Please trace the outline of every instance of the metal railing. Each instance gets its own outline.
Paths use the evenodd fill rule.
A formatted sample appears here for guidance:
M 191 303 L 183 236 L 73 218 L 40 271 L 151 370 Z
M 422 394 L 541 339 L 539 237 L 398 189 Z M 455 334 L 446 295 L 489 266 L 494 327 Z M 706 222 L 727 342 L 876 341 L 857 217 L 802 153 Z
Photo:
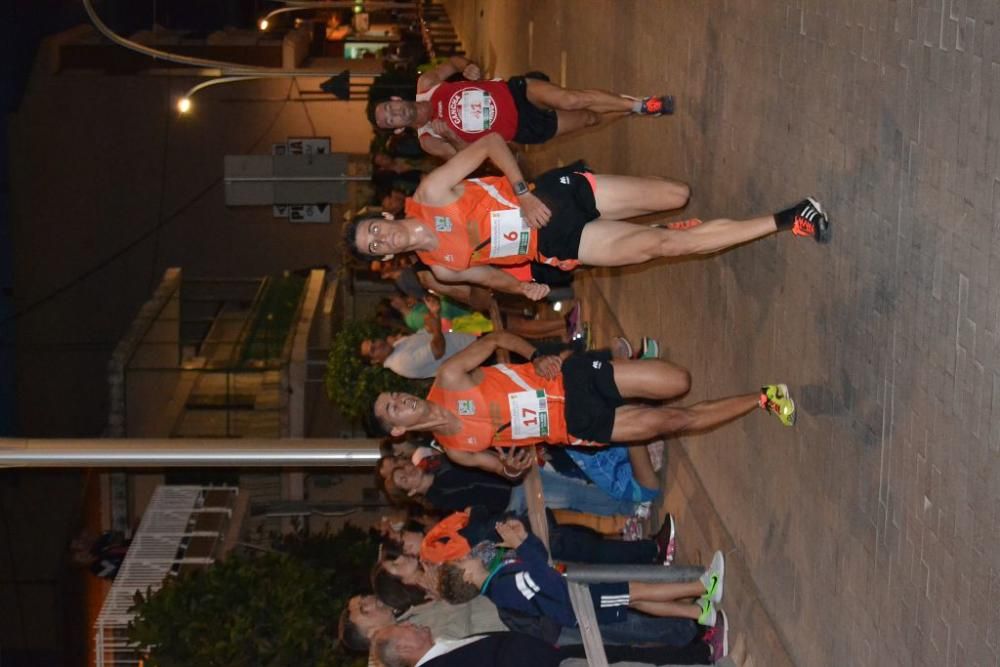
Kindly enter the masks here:
M 208 566 L 215 561 L 214 548 L 208 556 L 188 557 L 187 550 L 193 539 L 210 539 L 221 545 L 227 521 L 215 530 L 195 529 L 196 520 L 200 514 L 215 513 L 231 516 L 231 508 L 222 506 L 205 506 L 205 497 L 208 492 L 238 493 L 238 489 L 230 487 L 160 486 L 154 493 L 112 586 L 105 600 L 95 626 L 96 667 L 141 664 L 143 656 L 128 642 L 127 628 L 134 615 L 129 609 L 134 606 L 135 592 L 157 591 L 168 577 L 176 575 L 182 566 Z

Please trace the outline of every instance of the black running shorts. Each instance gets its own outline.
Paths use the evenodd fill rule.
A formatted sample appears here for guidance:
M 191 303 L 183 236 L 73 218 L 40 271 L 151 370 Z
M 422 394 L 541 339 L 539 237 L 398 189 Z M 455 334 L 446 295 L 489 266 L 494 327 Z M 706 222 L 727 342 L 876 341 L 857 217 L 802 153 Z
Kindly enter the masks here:
M 507 85 L 513 98 L 518 115 L 518 126 L 513 141 L 522 144 L 538 144 L 543 143 L 555 137 L 558 129 L 557 113 L 553 110 L 540 108 L 531 103 L 527 97 L 527 82 L 525 76 L 514 76 L 507 81 Z
M 570 435 L 581 439 L 603 444 L 610 443 L 614 424 L 615 410 L 625 403 L 615 383 L 612 364 L 607 353 L 584 352 L 572 354 L 563 361 L 562 368 L 564 386 L 566 394 L 565 411 L 567 430 Z
M 538 231 L 538 251 L 542 256 L 566 260 L 578 259 L 580 242 L 584 226 L 601 215 L 596 207 L 595 194 L 589 179 L 582 173 L 591 171 L 581 160 L 570 165 L 546 172 L 536 179 L 534 194 L 548 206 L 552 213 L 549 223 Z

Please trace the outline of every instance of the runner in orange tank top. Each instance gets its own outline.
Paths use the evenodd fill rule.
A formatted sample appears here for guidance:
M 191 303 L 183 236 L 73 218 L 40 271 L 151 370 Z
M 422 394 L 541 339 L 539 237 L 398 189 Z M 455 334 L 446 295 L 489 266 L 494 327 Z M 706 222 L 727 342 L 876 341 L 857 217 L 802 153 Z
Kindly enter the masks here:
M 831 235 L 830 223 L 818 201 L 808 198 L 775 214 L 744 220 L 690 220 L 649 226 L 623 221 L 627 218 L 679 208 L 687 203 L 689 191 L 686 185 L 666 179 L 592 174 L 582 162 L 548 172 L 536 179 L 534 192 L 526 183 L 514 157 L 500 135 L 487 135 L 426 176 L 406 206 L 406 219 L 395 221 L 373 218 L 354 221 L 345 228 L 347 246 L 364 259 L 393 257 L 396 253 L 415 252 L 429 265 L 435 277 L 443 283 L 468 283 L 537 300 L 549 294 L 540 274 L 533 276 L 538 282 L 521 281 L 511 269 L 545 263 L 567 271 L 582 265 L 613 267 L 644 263 L 657 258 L 710 254 L 785 230 L 826 243 Z M 488 158 L 503 172 L 505 179 L 467 179 Z
M 511 365 L 499 365 L 481 368 L 482 380 L 473 387 L 457 390 L 447 389 L 435 382 L 426 399 L 446 407 L 460 414 L 462 429 L 455 434 L 440 434 L 437 441 L 445 448 L 468 451 L 479 451 L 485 442 L 489 446 L 527 446 L 537 444 L 565 444 L 573 442 L 566 429 L 564 405 L 565 393 L 561 374 L 548 378 L 538 375 L 532 363 Z M 512 406 L 508 396 L 526 392 L 532 395 L 519 397 L 516 415 L 512 415 Z
M 410 431 L 430 431 L 451 459 L 462 465 L 476 467 L 516 479 L 534 462 L 534 444 L 597 445 L 612 442 L 641 442 L 667 434 L 710 429 L 760 408 L 777 416 L 786 426 L 794 425 L 795 407 L 785 385 L 766 385 L 758 392 L 705 401 L 684 408 L 649 403 L 679 397 L 689 391 L 690 381 L 688 371 L 662 359 L 614 360 L 591 352 L 540 357 L 530 342 L 505 332 L 486 335 L 441 365 L 427 400 L 405 393 L 380 393 L 372 409 L 376 422 L 395 437 Z M 530 364 L 481 366 L 499 348 L 533 360 Z

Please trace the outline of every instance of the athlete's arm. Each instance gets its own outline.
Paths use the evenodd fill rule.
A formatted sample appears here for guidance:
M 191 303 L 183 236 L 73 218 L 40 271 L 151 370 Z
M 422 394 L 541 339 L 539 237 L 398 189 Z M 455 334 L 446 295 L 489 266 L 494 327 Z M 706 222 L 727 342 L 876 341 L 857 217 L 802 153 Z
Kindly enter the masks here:
M 418 202 L 434 205 L 447 204 L 455 199 L 454 188 L 483 164 L 486 159 L 490 159 L 511 183 L 523 182 L 524 178 L 515 158 L 503 138 L 498 133 L 491 133 L 470 144 L 441 166 L 426 176 L 416 190 L 414 197 Z M 524 219 L 531 226 L 537 228 L 546 225 L 551 216 L 551 212 L 543 202 L 529 191 L 518 197 Z
M 499 475 L 504 476 L 502 463 L 493 453 L 488 451 L 476 452 L 470 452 L 451 449 L 446 447 L 444 451 L 449 459 L 455 463 L 462 466 L 478 468 Z
M 421 148 L 427 153 L 444 161 L 450 160 L 458 151 L 458 149 L 443 139 L 426 133 L 420 136 L 419 141 Z
M 418 281 L 427 290 L 439 296 L 443 296 L 466 305 L 475 310 L 484 311 L 490 309 L 491 293 L 488 289 L 478 286 L 474 286 L 467 284 L 457 284 L 445 283 L 438 280 L 430 270 L 419 270 L 417 274 Z
M 459 380 L 478 368 L 498 349 L 508 350 L 528 360 L 534 355 L 536 348 L 526 340 L 508 332 L 502 331 L 488 334 L 479 338 L 463 350 L 450 358 L 441 365 L 437 372 L 437 376 L 446 388 L 454 381 Z
M 462 56 L 455 55 L 450 57 L 448 61 L 429 71 L 420 76 L 417 83 L 417 92 L 422 93 L 445 81 L 457 72 L 462 72 L 464 77 L 469 80 L 479 80 L 481 76 L 481 69 L 476 63 Z
M 435 277 L 443 283 L 465 283 L 482 286 L 505 293 L 522 295 L 536 301 L 546 296 L 549 292 L 549 286 L 541 283 L 529 282 L 521 282 L 510 274 L 491 266 L 475 266 L 459 271 L 452 270 L 435 264 L 431 269 Z
M 454 284 L 444 283 L 438 280 L 430 270 L 419 270 L 417 274 L 418 281 L 426 289 L 440 296 L 444 296 L 467 305 L 477 311 L 485 311 L 490 308 L 491 294 L 489 290 L 483 287 L 466 284 Z

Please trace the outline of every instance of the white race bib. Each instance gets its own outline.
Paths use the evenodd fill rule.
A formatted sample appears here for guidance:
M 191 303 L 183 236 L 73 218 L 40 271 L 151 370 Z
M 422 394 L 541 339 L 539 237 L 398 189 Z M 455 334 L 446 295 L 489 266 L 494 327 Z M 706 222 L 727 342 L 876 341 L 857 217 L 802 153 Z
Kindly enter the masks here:
M 490 257 L 495 258 L 522 255 L 527 253 L 530 241 L 530 229 L 523 222 L 519 208 L 491 211 L 491 244 Z
M 549 434 L 549 418 L 546 395 L 543 389 L 509 393 L 508 398 L 510 410 L 512 435 L 514 439 L 524 439 L 544 437 Z
M 487 126 L 484 111 L 484 93 L 482 90 L 468 89 L 461 92 L 461 127 L 463 131 L 474 133 L 482 132 Z

